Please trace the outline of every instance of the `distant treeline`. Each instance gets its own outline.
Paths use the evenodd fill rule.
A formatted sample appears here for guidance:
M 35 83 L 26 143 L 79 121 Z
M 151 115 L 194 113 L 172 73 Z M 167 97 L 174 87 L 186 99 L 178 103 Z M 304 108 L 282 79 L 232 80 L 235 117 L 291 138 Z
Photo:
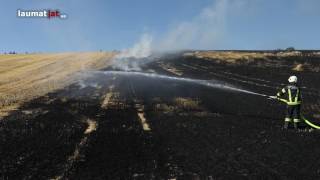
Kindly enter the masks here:
M 31 54 L 42 53 L 40 52 L 30 52 L 32 53 L 28 52 L 21 52 L 13 51 L 10 51 L 6 52 L 0 52 L 0 54 L 3 54 L 8 55 L 6 54 L 10 55 L 13 54 L 11 55 L 18 54 Z
M 8 52 L 4 52 L 1 54 L 19 54 L 15 51 L 10 51 Z

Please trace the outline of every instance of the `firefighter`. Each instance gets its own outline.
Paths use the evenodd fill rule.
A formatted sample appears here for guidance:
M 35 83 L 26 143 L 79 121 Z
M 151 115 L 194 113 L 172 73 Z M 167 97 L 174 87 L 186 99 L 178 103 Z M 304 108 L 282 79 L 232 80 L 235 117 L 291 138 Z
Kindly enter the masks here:
M 302 97 L 301 96 L 301 91 L 297 84 L 299 79 L 295 76 L 290 76 L 288 80 L 289 84 L 285 87 L 279 92 L 277 94 L 277 99 L 281 101 L 286 103 L 287 105 L 286 115 L 284 125 L 284 129 L 288 129 L 289 125 L 289 124 L 293 122 L 294 128 L 294 129 L 298 129 L 301 121 L 300 118 L 300 113 Z

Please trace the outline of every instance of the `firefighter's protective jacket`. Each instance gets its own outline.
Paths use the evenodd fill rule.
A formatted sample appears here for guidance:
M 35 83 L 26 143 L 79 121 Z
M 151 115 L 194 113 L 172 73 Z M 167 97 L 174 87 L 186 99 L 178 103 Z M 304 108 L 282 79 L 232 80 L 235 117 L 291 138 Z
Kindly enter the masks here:
M 301 104 L 302 99 L 301 92 L 300 88 L 298 86 L 294 85 L 287 85 L 287 86 L 283 88 L 280 92 L 277 93 L 277 98 L 281 101 L 285 102 L 288 105 L 297 105 Z

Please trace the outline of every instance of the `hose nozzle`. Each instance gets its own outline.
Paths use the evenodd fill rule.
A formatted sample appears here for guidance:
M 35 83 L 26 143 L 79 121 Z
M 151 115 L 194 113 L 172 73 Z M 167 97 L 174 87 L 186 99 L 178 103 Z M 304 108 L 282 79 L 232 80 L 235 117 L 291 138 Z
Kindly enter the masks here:
M 273 100 L 273 99 L 277 99 L 277 96 L 268 96 L 268 99 Z

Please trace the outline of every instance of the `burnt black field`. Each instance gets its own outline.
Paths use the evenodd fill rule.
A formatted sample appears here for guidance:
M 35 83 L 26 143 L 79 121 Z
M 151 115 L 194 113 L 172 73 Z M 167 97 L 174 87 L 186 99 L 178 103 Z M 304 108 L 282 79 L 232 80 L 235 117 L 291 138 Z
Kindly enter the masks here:
M 113 70 L 111 68 L 95 72 L 83 81 L 86 86 L 74 84 L 64 89 L 33 100 L 0 121 L 0 179 L 145 179 L 265 179 L 320 179 L 320 132 L 305 126 L 299 131 L 282 129 L 285 109 L 284 105 L 261 96 L 205 86 L 188 82 L 134 75 L 108 74 L 102 72 Z M 297 63 L 308 63 L 312 66 L 320 66 L 320 58 L 308 57 L 293 57 L 264 61 L 259 59 L 246 63 L 230 64 L 216 61 L 178 55 L 170 57 L 165 57 L 143 64 L 142 71 L 171 76 L 177 76 L 159 65 L 165 63 L 182 72 L 182 77 L 223 82 L 239 88 L 264 94 L 273 95 L 286 83 L 288 77 L 293 73 L 299 77 L 304 96 L 303 114 L 313 122 L 320 124 L 318 117 L 320 109 L 320 89 L 319 72 L 310 71 L 292 72 L 292 66 Z M 176 98 L 183 98 L 196 102 L 197 106 L 177 105 Z M 84 133 L 88 127 L 87 119 L 97 122 L 96 130 L 88 134 Z M 144 130 L 138 115 L 142 110 L 150 130 Z M 113 95 L 107 107 L 101 107 L 106 95 L 112 91 Z M 71 158 L 77 149 L 77 158 Z

